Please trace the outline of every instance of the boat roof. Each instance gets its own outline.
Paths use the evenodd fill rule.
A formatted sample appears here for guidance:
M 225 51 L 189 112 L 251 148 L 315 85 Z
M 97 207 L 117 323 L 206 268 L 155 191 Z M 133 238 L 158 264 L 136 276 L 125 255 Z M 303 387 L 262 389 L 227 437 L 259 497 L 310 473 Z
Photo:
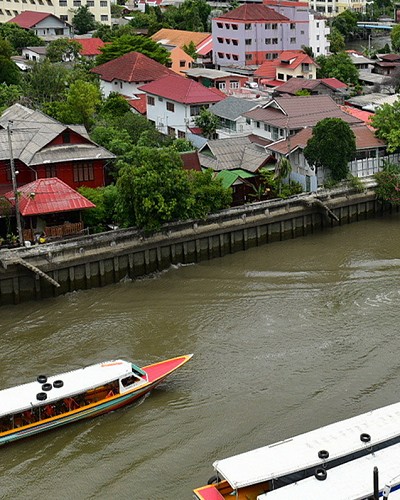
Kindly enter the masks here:
M 237 489 L 269 480 L 322 464 L 323 460 L 318 457 L 318 452 L 326 449 L 329 453 L 329 461 L 378 444 L 393 438 L 400 436 L 400 403 L 396 403 L 346 420 L 340 421 L 300 435 L 263 447 L 228 458 L 214 462 L 213 466 L 220 476 L 226 479 L 233 489 Z M 361 442 L 360 436 L 363 432 L 370 435 L 371 439 L 368 443 Z
M 128 375 L 132 374 L 132 367 L 144 374 L 141 369 L 129 362 L 121 360 L 110 360 L 57 375 L 48 377 L 46 383 L 52 383 L 56 380 L 62 380 L 64 385 L 60 388 L 53 388 L 47 392 L 47 399 L 44 401 L 38 401 L 36 395 L 41 392 L 46 392 L 41 389 L 43 384 L 36 381 L 16 386 L 6 389 L 0 391 L 0 416 L 11 414 L 23 411 L 32 406 L 37 406 L 40 404 L 47 404 L 77 394 L 82 393 L 88 390 L 111 382 Z
M 400 443 L 387 448 L 328 470 L 326 480 L 319 480 L 314 476 L 258 496 L 256 500 L 307 500 L 311 499 L 338 500 L 360 500 L 373 497 L 373 474 L 374 466 L 378 467 L 379 488 L 380 492 L 388 484 L 393 490 L 399 489 L 400 481 Z M 389 495 L 390 500 L 393 495 Z

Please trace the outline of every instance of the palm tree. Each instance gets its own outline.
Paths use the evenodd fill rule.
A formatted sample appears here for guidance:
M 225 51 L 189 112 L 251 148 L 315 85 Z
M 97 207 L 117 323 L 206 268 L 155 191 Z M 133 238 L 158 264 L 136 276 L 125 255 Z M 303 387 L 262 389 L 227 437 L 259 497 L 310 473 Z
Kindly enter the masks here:
M 279 194 L 281 194 L 281 190 L 282 180 L 288 177 L 289 183 L 290 186 L 290 175 L 292 171 L 292 166 L 288 158 L 284 156 L 280 158 L 280 159 L 276 166 L 275 171 L 275 178 L 277 179 L 279 187 Z

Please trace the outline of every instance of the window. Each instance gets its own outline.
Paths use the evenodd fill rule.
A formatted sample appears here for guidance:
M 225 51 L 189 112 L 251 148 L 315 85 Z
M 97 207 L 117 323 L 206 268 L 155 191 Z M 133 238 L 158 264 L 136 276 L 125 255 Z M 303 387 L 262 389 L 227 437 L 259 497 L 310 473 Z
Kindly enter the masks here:
M 52 164 L 54 165 L 46 165 L 45 174 L 46 178 L 58 177 L 57 176 L 57 169 L 56 165 Z
M 252 29 L 252 25 L 250 23 L 246 23 L 245 26 L 245 30 L 250 30 Z
M 64 144 L 72 142 L 71 141 L 70 132 L 69 130 L 65 130 L 62 134 L 62 140 Z
M 226 82 L 218 82 L 218 89 L 223 90 L 227 89 L 226 88 Z
M 230 39 L 226 39 L 226 43 L 229 44 L 231 43 L 231 40 Z
M 265 44 L 268 45 L 272 44 L 271 43 L 271 38 L 266 38 L 265 40 Z
M 80 7 L 81 5 L 81 0 L 73 0 L 73 6 L 76 7 Z
M 223 24 L 219 22 L 217 22 L 217 27 L 219 28 L 223 28 Z
M 271 28 L 271 29 L 276 30 L 278 29 L 278 24 L 276 23 L 272 23 Z
M 167 101 L 166 105 L 166 109 L 171 112 L 174 112 L 174 107 L 175 109 L 174 103 L 170 102 Z
M 107 7 L 107 0 L 101 0 L 100 3 L 100 7 Z
M 292 37 L 291 39 L 290 37 L 290 43 L 295 44 L 296 42 L 296 37 Z
M 218 52 L 218 58 L 223 58 L 224 57 L 224 53 Z
M 231 54 L 227 53 L 226 56 L 227 59 L 231 59 Z
M 200 109 L 201 111 L 202 106 L 198 105 L 193 105 L 191 106 L 190 107 L 190 116 L 198 116 L 200 113 Z
M 238 61 L 238 55 L 232 55 L 233 60 Z
M 67 23 L 68 19 L 68 15 L 61 15 L 59 16 L 62 21 L 66 21 Z
M 234 24 L 232 24 L 232 29 L 234 30 L 238 30 L 238 25 Z
M 301 30 L 300 33 L 302 35 L 304 35 L 304 30 Z
M 285 78 L 284 74 L 280 73 L 277 74 L 277 79 L 283 81 L 285 80 Z
M 278 44 L 278 38 L 272 38 L 272 44 Z
M 271 23 L 266 23 L 265 25 L 265 29 L 271 29 Z
M 75 163 L 74 166 L 74 182 L 92 181 L 94 178 L 93 166 L 91 162 L 85 162 L 81 163 Z
M 264 129 L 265 131 L 270 132 L 270 125 L 268 124 L 264 124 Z
M 184 132 L 180 130 L 178 130 L 178 138 L 180 138 L 184 139 L 186 136 L 185 132 Z
M 184 68 L 186 65 L 186 61 L 184 60 L 180 60 L 179 64 L 180 68 Z
M 252 39 L 245 39 L 245 45 L 251 45 L 252 43 Z
M 10 10 L 6 10 L 6 14 L 9 16 L 11 16 L 11 11 Z
M 219 43 L 223 43 L 224 41 L 225 40 L 221 37 L 219 37 L 217 38 L 218 42 Z
M 246 54 L 245 57 L 246 60 L 252 60 L 252 54 Z
M 108 21 L 108 15 L 101 15 L 101 21 L 105 22 Z
M 225 28 L 227 29 L 230 29 L 230 24 L 225 24 Z
M 87 0 L 87 4 L 86 2 L 87 7 L 94 7 L 94 0 Z
M 316 28 L 319 28 L 319 22 L 316 23 Z
M 232 44 L 236 46 L 238 45 L 238 40 L 236 39 L 232 39 Z
M 239 87 L 239 81 L 232 80 L 231 82 L 230 80 L 230 88 L 233 89 L 238 89 Z
M 297 27 L 296 26 L 295 23 L 290 23 L 290 29 L 293 30 Z
M 163 98 L 159 96 L 158 99 L 159 102 L 163 102 Z
M 320 39 L 320 35 L 317 35 L 316 38 L 318 41 Z
M 147 96 L 147 104 L 153 106 L 155 105 L 155 98 L 152 96 Z
M 258 121 L 256 121 L 256 127 L 259 128 L 260 128 L 260 122 Z
M 175 137 L 175 128 L 168 126 L 167 128 L 167 132 L 169 136 L 171 136 Z

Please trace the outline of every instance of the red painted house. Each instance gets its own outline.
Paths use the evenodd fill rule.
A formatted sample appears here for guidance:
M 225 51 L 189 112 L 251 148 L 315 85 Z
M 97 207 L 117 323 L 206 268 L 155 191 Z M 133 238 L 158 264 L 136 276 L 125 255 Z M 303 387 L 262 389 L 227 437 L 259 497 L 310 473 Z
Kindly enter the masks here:
M 93 187 L 100 187 L 105 185 L 105 167 L 107 163 L 116 157 L 111 152 L 91 141 L 85 128 L 81 125 L 65 125 L 39 111 L 35 111 L 15 103 L 0 116 L 0 194 L 12 189 L 10 163 L 11 153 L 15 163 L 17 185 L 21 186 L 40 178 L 57 177 L 74 189 L 84 186 Z M 7 128 L 11 130 L 10 135 Z

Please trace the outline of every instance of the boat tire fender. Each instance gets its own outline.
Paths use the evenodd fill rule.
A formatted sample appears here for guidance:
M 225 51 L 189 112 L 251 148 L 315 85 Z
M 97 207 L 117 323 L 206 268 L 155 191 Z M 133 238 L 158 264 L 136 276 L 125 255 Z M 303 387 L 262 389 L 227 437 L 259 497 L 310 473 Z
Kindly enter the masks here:
M 322 481 L 324 481 L 327 477 L 327 472 L 324 468 L 320 467 L 316 469 L 314 474 L 317 480 Z
M 63 387 L 64 383 L 62 380 L 55 380 L 53 383 L 53 387 L 55 388 L 59 388 Z
M 37 381 L 42 384 L 46 383 L 47 381 L 47 376 L 45 375 L 40 375 L 37 377 Z
M 362 433 L 360 436 L 360 440 L 365 443 L 367 443 L 371 441 L 371 437 L 370 434 L 366 433 Z
M 325 459 L 329 458 L 329 452 L 326 450 L 320 450 L 318 453 L 318 457 L 321 459 L 325 460 Z
M 210 477 L 207 483 L 209 485 L 216 484 L 220 482 L 220 479 L 218 475 L 214 475 Z
M 47 399 L 47 394 L 45 392 L 42 392 L 38 393 L 36 397 L 38 401 L 43 401 Z
M 42 385 L 42 390 L 45 391 L 50 391 L 52 388 L 53 387 L 52 384 L 48 383 L 46 383 Z

